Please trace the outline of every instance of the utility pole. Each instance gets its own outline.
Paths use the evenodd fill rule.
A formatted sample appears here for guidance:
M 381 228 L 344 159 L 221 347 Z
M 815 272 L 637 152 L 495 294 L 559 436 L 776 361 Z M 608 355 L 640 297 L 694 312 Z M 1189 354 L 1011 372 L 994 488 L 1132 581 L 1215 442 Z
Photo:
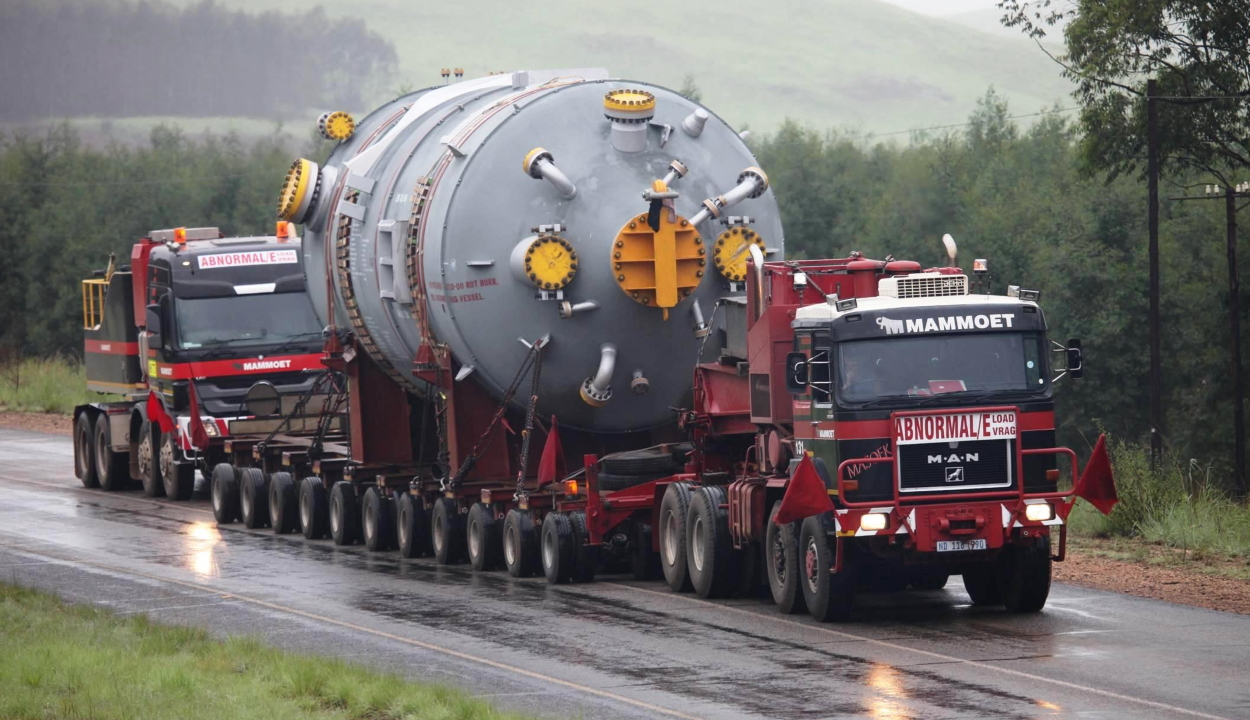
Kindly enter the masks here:
M 1159 147 L 1157 107 L 1157 84 L 1154 78 L 1147 80 L 1146 94 L 1147 116 L 1148 176 L 1149 285 L 1150 401 L 1151 445 L 1151 468 L 1161 465 L 1163 428 L 1161 346 L 1159 251 L 1158 243 L 1159 215 L 1158 182 L 1159 178 Z

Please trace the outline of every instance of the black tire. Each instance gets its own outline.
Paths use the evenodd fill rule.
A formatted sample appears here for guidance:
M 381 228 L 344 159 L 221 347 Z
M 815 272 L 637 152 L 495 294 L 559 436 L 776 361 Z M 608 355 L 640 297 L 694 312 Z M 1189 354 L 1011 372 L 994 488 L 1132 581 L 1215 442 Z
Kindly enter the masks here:
M 93 442 L 94 438 L 90 412 L 84 411 L 79 414 L 74 424 L 74 450 L 75 474 L 85 488 L 95 488 L 100 486 L 96 468 L 96 460 Z
M 598 549 L 588 544 L 589 536 L 586 517 L 584 511 L 572 511 L 568 516 L 573 535 L 574 549 L 576 560 L 573 580 L 580 583 L 594 581 L 598 560 Z
M 971 599 L 973 605 L 984 606 L 992 606 L 1004 604 L 999 586 L 998 577 L 999 561 L 995 560 L 967 566 L 962 573 L 964 587 Z
M 360 518 L 359 503 L 354 485 L 349 481 L 337 481 L 331 488 L 328 514 L 331 537 L 335 544 L 341 546 L 355 544 L 359 539 L 359 528 Z
M 669 473 L 634 475 L 626 475 L 607 473 L 598 473 L 597 477 L 600 490 L 609 491 L 622 490 L 667 477 L 674 473 Z
M 668 485 L 661 503 L 659 521 L 661 566 L 666 580 L 674 592 L 688 592 L 693 588 L 687 571 L 687 518 L 691 493 L 689 484 L 682 482 Z
M 1051 585 L 1052 565 L 1049 537 L 1042 537 L 1025 544 L 1010 544 L 1004 550 L 1005 556 L 1002 560 L 998 577 L 1000 594 L 1006 609 L 1014 613 L 1037 613 L 1045 606 Z
M 231 524 L 237 521 L 239 517 L 240 491 L 235 469 L 231 464 L 222 462 L 216 465 L 213 469 L 210 481 L 210 492 L 211 502 L 216 520 L 219 525 Z
M 288 534 L 294 532 L 297 528 L 298 514 L 298 496 L 294 480 L 291 474 L 285 471 L 280 471 L 272 474 L 269 479 L 268 488 L 269 494 L 268 498 L 270 525 L 276 534 Z
M 670 454 L 676 467 L 683 469 L 693 449 L 693 443 L 681 443 L 670 447 Z
M 631 571 L 635 580 L 645 581 L 657 579 L 662 573 L 659 562 L 659 555 L 653 547 L 653 530 L 651 524 L 640 522 L 634 522 L 633 552 L 631 554 Z
M 466 543 L 464 518 L 460 515 L 458 507 L 454 499 L 442 497 L 435 502 L 432 515 L 430 533 L 434 559 L 441 565 L 460 564 Z
M 615 453 L 602 458 L 601 465 L 603 472 L 614 475 L 654 475 L 663 476 L 680 471 L 680 465 L 674 461 L 672 451 L 655 448 Z
M 182 453 L 176 444 L 177 436 L 176 432 L 162 435 L 160 446 L 160 475 L 166 497 L 172 500 L 183 501 L 191 499 L 194 491 L 196 468 L 194 464 L 189 462 L 178 462 L 178 456 Z
M 361 526 L 366 548 L 371 551 L 383 551 L 392 549 L 395 544 L 394 510 L 388 495 L 383 489 L 375 485 L 368 488 L 364 495 L 361 514 Z
M 258 468 L 251 467 L 243 469 L 240 487 L 240 515 L 244 525 L 249 529 L 258 529 L 267 527 L 270 519 L 269 515 L 268 486 L 264 473 Z
M 110 420 L 107 414 L 100 414 L 94 422 L 93 441 L 96 470 L 99 486 L 106 491 L 117 491 L 125 488 L 130 481 L 129 470 L 129 453 L 115 452 L 112 448 Z
M 550 512 L 546 516 L 542 525 L 540 559 L 544 574 L 550 584 L 564 584 L 571 581 L 575 573 L 576 557 L 572 527 L 566 514 L 558 512 Z
M 307 539 L 315 540 L 326 538 L 329 534 L 329 515 L 327 494 L 322 478 L 315 476 L 310 476 L 303 479 L 300 483 L 298 496 L 300 523 L 303 536 Z
M 160 437 L 159 429 L 146 419 L 140 423 L 137 456 L 139 471 L 144 493 L 148 497 L 159 497 L 164 495 L 165 489 L 161 476 L 158 458 Z
M 419 498 L 409 493 L 402 493 L 396 505 L 396 519 L 397 541 L 401 555 L 406 558 L 415 558 L 427 554 L 430 536 L 429 517 Z
M 471 507 L 466 519 L 466 554 L 474 570 L 479 571 L 493 570 L 499 566 L 502 547 L 499 524 L 491 506 L 478 502 Z
M 503 549 L 504 561 L 511 576 L 519 578 L 530 577 L 537 573 L 540 563 L 539 537 L 534 526 L 532 513 L 514 508 L 509 511 L 505 518 L 503 530 Z
M 688 511 L 686 548 L 688 557 L 687 566 L 694 592 L 703 598 L 717 598 L 727 596 L 734 585 L 734 549 L 728 526 L 727 511 L 721 507 L 726 501 L 725 488 L 720 486 L 701 487 L 693 493 Z
M 801 587 L 810 615 L 820 622 L 843 621 L 849 618 L 854 600 L 855 580 L 849 560 L 844 558 L 843 571 L 835 574 L 830 571 L 835 561 L 835 548 L 830 541 L 823 516 L 807 517 L 800 526 L 799 545 L 802 573 Z
M 778 526 L 773 520 L 780 508 L 781 502 L 777 501 L 773 506 L 768 522 L 764 546 L 764 558 L 770 591 L 775 603 L 780 611 L 787 614 L 799 613 L 806 610 L 805 599 L 800 585 L 802 581 L 802 566 L 798 547 L 799 523 L 790 523 Z

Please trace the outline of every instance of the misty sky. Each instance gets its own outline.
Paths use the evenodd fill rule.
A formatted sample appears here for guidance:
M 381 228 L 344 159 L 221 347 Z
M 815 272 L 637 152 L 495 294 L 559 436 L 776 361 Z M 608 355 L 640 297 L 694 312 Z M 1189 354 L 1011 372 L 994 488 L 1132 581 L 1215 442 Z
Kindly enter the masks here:
M 990 9 L 996 9 L 997 0 L 885 0 L 886 2 L 906 8 L 913 11 L 930 15 L 943 15 L 973 10 Z

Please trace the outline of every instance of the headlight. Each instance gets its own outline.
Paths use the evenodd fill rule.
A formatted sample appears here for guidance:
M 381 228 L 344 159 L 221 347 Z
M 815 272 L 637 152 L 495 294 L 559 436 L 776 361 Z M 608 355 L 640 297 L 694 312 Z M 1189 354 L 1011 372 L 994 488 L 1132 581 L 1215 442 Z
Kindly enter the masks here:
M 883 530 L 887 527 L 888 521 L 888 515 L 881 513 L 870 513 L 862 516 L 860 523 L 861 529 L 871 531 L 878 531 Z
M 1050 520 L 1053 516 L 1053 507 L 1048 503 L 1026 504 L 1025 513 L 1025 517 L 1030 521 L 1038 522 Z

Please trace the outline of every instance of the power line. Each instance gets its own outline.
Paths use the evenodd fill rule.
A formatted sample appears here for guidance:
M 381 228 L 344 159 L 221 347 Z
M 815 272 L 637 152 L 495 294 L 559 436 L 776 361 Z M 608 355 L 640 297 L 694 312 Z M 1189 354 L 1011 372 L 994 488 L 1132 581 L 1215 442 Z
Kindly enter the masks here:
M 924 132 L 933 130 L 952 129 L 978 124 L 974 121 L 960 123 L 885 132 L 867 132 L 844 137 L 859 137 L 863 138 L 876 137 L 881 137 Z M 1004 119 L 1011 120 L 1042 116 L 1052 114 L 1071 112 L 1081 108 L 1075 106 L 1054 109 L 1031 113 L 1008 116 Z
M 167 178 L 156 180 L 146 180 L 88 181 L 53 182 L 0 182 L 0 186 L 51 187 L 115 186 L 137 186 L 182 184 L 199 183 L 204 181 L 269 177 L 281 175 L 282 171 L 278 170 L 274 172 L 256 173 L 243 173 L 219 175 L 201 175 L 185 178 Z

